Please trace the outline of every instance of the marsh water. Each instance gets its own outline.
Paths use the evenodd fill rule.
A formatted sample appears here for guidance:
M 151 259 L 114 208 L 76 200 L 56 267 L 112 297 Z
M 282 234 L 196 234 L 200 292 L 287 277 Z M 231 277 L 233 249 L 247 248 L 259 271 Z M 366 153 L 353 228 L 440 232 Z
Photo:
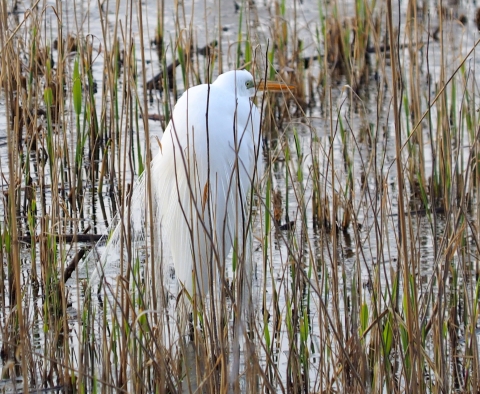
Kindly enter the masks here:
M 322 366 L 329 324 L 348 331 L 355 295 L 371 303 L 371 290 L 377 277 L 385 294 L 389 292 L 401 261 L 399 248 L 400 226 L 398 203 L 398 176 L 406 177 L 405 196 L 410 226 L 407 237 L 412 259 L 419 261 L 415 271 L 419 306 L 425 319 L 434 314 L 430 296 L 438 270 L 449 249 L 444 243 L 456 243 L 455 239 L 443 240 L 443 232 L 451 223 L 443 207 L 426 207 L 422 184 L 433 184 L 438 170 L 436 123 L 440 117 L 433 103 L 442 85 L 462 66 L 462 77 L 448 97 L 452 127 L 456 128 L 451 154 L 456 174 L 468 174 L 475 144 L 462 111 L 471 111 L 476 125 L 478 57 L 474 49 L 480 36 L 474 19 L 475 5 L 472 1 L 445 4 L 445 17 L 440 21 L 437 3 L 419 3 L 415 13 L 408 13 L 409 2 L 394 3 L 394 24 L 399 32 L 399 61 L 404 71 L 399 86 L 404 86 L 401 113 L 404 174 L 398 174 L 390 67 L 378 67 L 376 54 L 389 52 L 385 30 L 378 30 L 378 41 L 369 43 L 365 61 L 369 63 L 368 72 L 354 84 L 344 75 L 325 72 L 327 51 L 321 30 L 324 21 L 333 15 L 347 25 L 355 18 L 357 4 L 349 1 L 332 4 L 307 0 L 278 2 L 270 1 L 241 2 L 185 1 L 180 8 L 173 0 L 164 2 L 164 26 L 165 58 L 161 61 L 152 42 L 157 28 L 159 8 L 157 1 L 142 2 L 145 66 L 143 70 L 137 8 L 126 2 L 115 3 L 107 0 L 102 3 L 86 1 L 65 2 L 61 7 L 54 1 L 40 2 L 43 23 L 42 40 L 49 46 L 57 37 L 57 23 L 61 18 L 64 35 L 87 36 L 93 45 L 92 68 L 99 100 L 105 88 L 104 61 L 114 31 L 136 48 L 134 60 L 138 79 L 149 81 L 176 58 L 175 40 L 179 30 L 194 38 L 194 46 L 201 48 L 216 40 L 220 40 L 222 71 L 237 67 L 238 43 L 248 39 L 252 46 L 258 73 L 266 67 L 265 55 L 272 46 L 272 22 L 279 7 L 285 6 L 284 18 L 294 42 L 302 42 L 300 58 L 312 58 L 303 74 L 307 93 L 303 105 L 288 103 L 288 115 L 279 127 L 265 125 L 263 132 L 266 152 L 265 159 L 271 175 L 269 186 L 266 180 L 260 191 L 269 187 L 281 197 L 283 213 L 268 247 L 268 271 L 264 272 L 265 250 L 263 217 L 257 217 L 253 231 L 254 297 L 258 311 L 278 309 L 285 322 L 291 305 L 292 262 L 304 264 L 306 275 L 310 277 L 312 268 L 318 277 L 310 282 L 316 291 L 309 291 L 309 373 L 305 372 L 311 393 L 326 387 L 324 374 L 334 381 L 336 366 Z M 82 220 L 77 231 L 87 230 L 96 235 L 106 235 L 117 211 L 118 201 L 105 187 L 103 196 L 97 197 L 98 184 L 88 182 L 83 198 Z M 89 262 L 79 264 L 76 274 L 67 282 L 69 293 L 69 323 L 72 349 L 79 344 L 81 307 L 85 302 L 79 284 L 91 277 Z M 162 132 L 165 93 L 154 89 L 148 95 L 148 131 L 152 156 L 158 151 Z M 286 391 L 292 343 L 286 323 L 273 345 L 279 392 Z M 0 96 L 0 160 L 3 191 L 7 191 L 9 182 L 7 131 L 8 115 L 5 108 L 5 97 Z M 41 265 L 40 261 L 31 261 L 31 248 L 23 247 L 21 253 L 25 291 L 41 311 L 44 306 L 38 291 L 28 287 L 31 264 Z M 459 281 L 475 280 L 478 258 L 474 233 L 465 240 L 469 264 Z M 8 16 L 11 31 L 25 19 L 20 31 L 29 34 L 28 4 L 21 2 Z M 203 83 L 210 69 L 213 77 L 219 73 L 218 61 L 211 67 L 207 57 L 197 54 L 194 60 Z M 40 312 L 31 327 L 36 353 L 42 354 L 45 343 Z M 73 110 L 63 132 L 72 147 L 78 144 Z M 21 379 L 14 381 L 5 377 L 1 382 L 1 389 L 8 392 L 23 387 Z M 106 264 L 107 282 L 116 283 L 120 270 L 116 264 Z M 140 121 L 136 127 L 143 158 L 147 150 L 144 125 Z M 168 97 L 172 102 L 186 87 L 178 66 L 174 75 L 179 90 Z M 323 227 L 319 225 L 315 193 L 319 187 L 322 197 Z M 409 31 L 412 14 L 422 20 L 423 31 Z M 297 72 L 291 65 L 271 64 L 284 76 Z M 449 256 L 453 265 L 460 266 L 466 262 L 459 252 Z M 170 266 L 167 273 L 172 294 L 176 292 L 174 272 Z M 424 101 L 417 107 L 409 100 L 414 90 Z M 124 175 L 128 182 L 134 182 L 138 174 L 128 170 Z M 413 112 L 417 109 L 430 112 L 424 119 Z M 326 283 L 334 280 L 337 292 L 330 292 Z M 469 202 L 476 208 L 477 197 L 472 190 Z M 44 204 L 53 204 L 47 188 Z M 332 322 L 319 324 L 325 315 L 330 315 Z M 73 257 L 75 250 L 67 248 L 61 252 Z M 6 313 L 2 318 L 1 329 L 8 326 Z M 452 195 L 460 195 L 462 190 L 459 182 Z M 421 137 L 408 134 L 415 128 L 420 130 Z M 476 220 L 474 211 L 467 214 L 472 222 Z M 40 183 L 32 169 L 33 184 Z M 169 311 L 173 316 L 176 310 L 172 301 Z M 272 362 L 260 356 L 259 364 Z M 353 33 L 345 39 L 350 43 L 355 39 Z M 52 56 L 55 62 L 58 51 L 52 49 Z M 459 342 L 466 341 L 460 329 Z M 139 82 L 138 97 L 144 96 Z M 379 24 L 385 18 L 379 10 Z M 3 311 L 10 307 L 4 299 Z M 125 163 L 120 156 L 119 168 Z

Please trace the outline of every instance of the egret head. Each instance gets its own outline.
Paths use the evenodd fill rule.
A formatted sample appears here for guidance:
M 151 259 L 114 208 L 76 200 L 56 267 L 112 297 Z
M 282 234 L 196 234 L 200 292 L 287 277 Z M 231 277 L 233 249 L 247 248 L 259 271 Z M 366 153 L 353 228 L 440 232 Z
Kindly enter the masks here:
M 213 84 L 232 91 L 236 91 L 237 96 L 242 97 L 251 97 L 255 95 L 255 85 L 252 74 L 246 70 L 233 70 L 222 74 L 218 76 Z
M 266 90 L 274 92 L 287 92 L 295 89 L 295 87 L 281 82 L 269 81 L 265 82 L 261 80 L 259 84 L 255 84 L 252 74 L 246 70 L 232 70 L 218 76 L 213 85 L 215 85 L 231 91 L 236 91 L 236 95 L 239 97 L 253 97 L 259 89 L 261 91 Z

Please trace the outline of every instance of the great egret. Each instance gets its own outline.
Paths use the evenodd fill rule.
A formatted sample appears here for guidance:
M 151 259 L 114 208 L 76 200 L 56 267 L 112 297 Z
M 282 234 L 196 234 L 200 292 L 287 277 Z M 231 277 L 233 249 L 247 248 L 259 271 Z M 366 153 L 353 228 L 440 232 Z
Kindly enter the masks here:
M 261 172 L 262 161 L 260 131 L 260 113 L 250 98 L 259 90 L 285 90 L 292 87 L 281 83 L 269 82 L 255 85 L 253 76 L 247 70 L 234 70 L 222 74 L 211 84 L 199 85 L 186 90 L 176 104 L 170 121 L 161 140 L 159 152 L 152 161 L 152 183 L 158 218 L 161 222 L 163 236 L 166 236 L 172 256 L 177 279 L 185 291 L 191 296 L 204 297 L 224 266 L 225 259 L 235 244 L 241 252 L 243 243 L 246 238 L 248 215 L 246 208 L 248 192 L 256 174 Z

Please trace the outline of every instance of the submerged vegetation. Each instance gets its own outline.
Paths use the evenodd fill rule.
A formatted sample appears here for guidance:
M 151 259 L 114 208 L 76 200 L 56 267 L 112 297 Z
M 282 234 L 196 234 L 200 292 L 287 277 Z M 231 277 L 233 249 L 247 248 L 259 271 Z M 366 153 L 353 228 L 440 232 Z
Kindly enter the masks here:
M 476 392 L 480 386 L 478 329 L 480 287 L 479 130 L 477 65 L 478 21 L 464 17 L 461 6 L 472 13 L 473 4 L 443 6 L 414 0 L 405 5 L 371 0 L 345 2 L 307 1 L 170 2 L 161 0 L 120 4 L 105 2 L 2 2 L 0 13 L 0 162 L 1 170 L 0 275 L 1 391 L 19 387 L 25 392 L 45 388 L 67 392 L 277 392 L 300 393 L 335 392 Z M 197 306 L 190 340 L 177 326 L 175 280 L 165 252 L 151 246 L 149 240 L 160 235 L 148 211 L 151 197 L 149 163 L 179 95 L 188 87 L 213 80 L 218 74 L 233 68 L 248 68 L 257 78 L 280 79 L 297 88 L 283 95 L 257 97 L 256 104 L 263 107 L 264 178 L 252 193 L 249 218 L 254 229 L 251 256 L 234 255 L 220 268 L 219 291 Z M 94 274 L 97 241 L 107 236 L 116 215 L 127 235 L 119 241 L 119 261 L 107 262 L 102 276 Z M 131 189 L 139 175 L 145 178 L 145 238 L 138 242 L 130 235 Z M 239 316 L 243 258 L 253 259 L 253 317 L 244 321 Z

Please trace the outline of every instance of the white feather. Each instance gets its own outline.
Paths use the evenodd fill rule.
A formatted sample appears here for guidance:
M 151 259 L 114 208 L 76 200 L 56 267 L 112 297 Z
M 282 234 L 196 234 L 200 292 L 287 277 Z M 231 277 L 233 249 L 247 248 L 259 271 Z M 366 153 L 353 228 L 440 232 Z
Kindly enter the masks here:
M 254 93 L 253 76 L 248 71 L 231 71 L 222 75 L 211 85 L 204 84 L 188 89 L 177 102 L 170 121 L 161 140 L 161 149 L 152 162 L 152 183 L 159 216 L 172 254 L 177 279 L 189 294 L 206 295 L 214 276 L 221 270 L 236 238 L 240 246 L 246 235 L 245 223 L 248 219 L 246 208 L 247 198 L 257 163 L 261 163 L 259 151 L 260 114 L 250 98 Z

